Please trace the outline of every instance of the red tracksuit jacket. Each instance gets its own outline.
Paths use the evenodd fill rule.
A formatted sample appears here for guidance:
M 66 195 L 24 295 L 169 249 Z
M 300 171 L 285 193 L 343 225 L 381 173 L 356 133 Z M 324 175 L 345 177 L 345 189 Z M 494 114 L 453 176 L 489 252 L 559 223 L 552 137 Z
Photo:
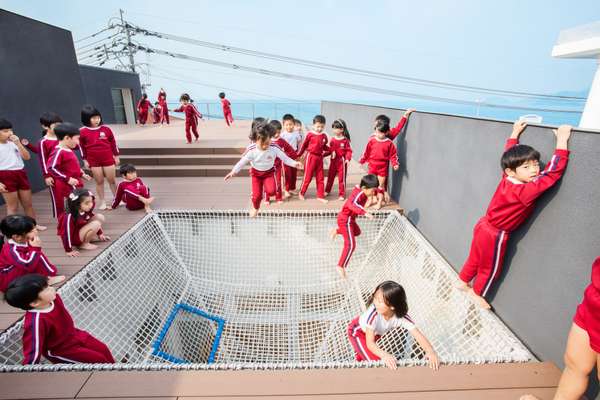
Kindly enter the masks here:
M 9 239 L 2 247 L 0 254 L 0 292 L 5 292 L 9 284 L 16 278 L 25 275 L 35 273 L 47 276 L 56 276 L 57 270 L 55 266 L 50 262 L 42 251 L 40 247 L 32 246 L 28 244 L 20 244 Z
M 338 221 L 343 220 L 347 220 L 348 218 L 355 219 L 359 215 L 364 215 L 366 212 L 364 206 L 367 200 L 367 196 L 363 193 L 361 188 L 357 184 L 353 189 L 349 197 L 348 197 L 338 215 Z
M 398 123 L 396 127 L 390 129 L 390 130 L 387 135 L 392 141 L 396 138 L 401 131 L 405 125 L 407 121 L 407 118 L 403 116 Z
M 193 123 L 197 122 L 197 118 L 202 118 L 202 115 L 193 104 L 187 103 L 189 104 L 182 105 L 178 108 L 173 110 L 175 112 L 183 112 L 185 115 L 185 119 L 186 123 Z
M 112 206 L 113 209 L 117 207 L 123 199 L 125 201 L 127 209 L 138 209 L 144 205 L 139 201 L 138 196 L 148 198 L 150 193 L 148 188 L 139 177 L 132 181 L 126 181 L 124 180 L 119 183 Z
M 137 105 L 137 109 L 140 111 L 145 112 L 147 113 L 152 106 L 152 104 L 149 100 L 145 99 L 147 100 L 140 99 Z
M 48 166 L 51 154 L 54 149 L 58 144 L 58 139 L 50 139 L 43 137 L 37 145 L 29 143 L 26 147 L 38 155 L 39 158 L 43 176 L 45 178 L 50 176 L 48 169 Z
M 63 181 L 66 185 L 70 177 L 78 179 L 81 182 L 82 171 L 78 160 L 74 152 L 70 149 L 66 149 L 57 146 L 51 154 L 48 171 L 53 178 Z
M 309 131 L 306 136 L 298 153 L 298 157 L 301 157 L 304 152 L 307 151 L 312 154 L 320 156 L 324 156 L 324 155 L 329 149 L 327 144 L 328 140 L 327 134 L 324 132 L 320 133 L 316 133 L 312 131 Z
M 231 110 L 231 103 L 226 99 L 221 99 L 222 107 L 224 113 L 230 112 Z
M 280 148 L 287 156 L 294 160 L 296 160 L 298 156 L 292 146 L 286 141 L 281 137 L 271 140 L 271 144 L 276 146 Z M 276 157 L 275 162 L 275 168 L 282 168 L 282 160 Z
M 70 212 L 66 212 L 60 215 L 57 227 L 57 233 L 61 238 L 65 251 L 69 252 L 73 251 L 73 247 L 81 244 L 82 243 L 79 236 L 79 232 L 83 226 L 89 223 L 93 216 L 94 216 L 93 209 L 88 212 L 78 214 L 80 215 L 75 220 Z M 97 233 L 99 235 L 103 233 L 101 228 Z
M 493 196 L 486 213 L 486 218 L 491 225 L 501 230 L 510 232 L 516 229 L 533 211 L 535 204 L 535 200 L 558 181 L 562 176 L 566 168 L 568 161 L 569 151 L 565 150 L 557 149 L 541 174 L 530 183 L 516 184 L 512 182 L 505 176 L 500 182 Z M 508 139 L 505 149 L 506 150 L 519 143 L 517 139 Z
M 398 166 L 397 148 L 390 138 L 379 141 L 376 137 L 371 137 L 366 147 L 364 152 L 359 161 L 360 165 L 366 162 L 390 162 L 394 166 Z
M 325 156 L 335 153 L 335 158 L 343 158 L 346 160 L 351 160 L 353 152 L 352 151 L 350 140 L 344 137 L 342 139 L 338 139 L 335 137 L 331 137 L 329 143 L 329 147 L 330 151 Z
M 89 158 L 100 160 L 120 155 L 112 130 L 107 125 L 101 125 L 95 128 L 85 127 L 80 128 L 80 146 L 82 158 L 86 160 Z

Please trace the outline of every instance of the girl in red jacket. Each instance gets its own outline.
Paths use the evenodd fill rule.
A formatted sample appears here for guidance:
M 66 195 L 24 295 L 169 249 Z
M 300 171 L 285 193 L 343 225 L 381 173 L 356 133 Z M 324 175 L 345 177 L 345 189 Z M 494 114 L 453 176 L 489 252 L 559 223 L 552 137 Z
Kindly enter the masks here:
M 84 126 L 80 130 L 80 137 L 79 141 L 81 154 L 84 161 L 84 167 L 91 169 L 93 177 L 96 183 L 96 192 L 100 202 L 99 209 L 104 210 L 108 207 L 105 200 L 104 183 L 104 178 L 107 179 L 111 191 L 114 197 L 116 190 L 116 167 L 119 163 L 119 152 L 113 132 L 108 126 L 102 124 L 102 120 L 100 112 L 93 105 L 84 105 L 81 112 L 81 120 Z
M 334 181 L 337 175 L 339 186 L 339 200 L 343 201 L 345 198 L 345 190 L 347 171 L 347 165 L 351 159 L 352 155 L 350 136 L 345 121 L 341 119 L 336 119 L 332 125 L 333 135 L 330 139 L 329 144 L 331 155 L 328 176 L 325 191 L 326 196 L 331 192 Z

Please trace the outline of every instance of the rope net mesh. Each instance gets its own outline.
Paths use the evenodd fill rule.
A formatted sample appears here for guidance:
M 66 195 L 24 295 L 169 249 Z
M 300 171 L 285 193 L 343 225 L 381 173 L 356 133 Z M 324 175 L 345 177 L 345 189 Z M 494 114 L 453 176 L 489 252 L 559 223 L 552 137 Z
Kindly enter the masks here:
M 16 324 L 0 336 L 0 370 L 179 368 L 186 361 L 185 368 L 256 368 L 357 367 L 380 364 L 356 362 L 346 334 L 349 321 L 365 310 L 365 303 L 375 287 L 384 280 L 394 280 L 403 285 L 407 294 L 410 314 L 445 363 L 521 362 L 534 359 L 532 355 L 492 312 L 477 308 L 465 293 L 454 288 L 456 273 L 410 223 L 405 217 L 395 211 L 375 213 L 375 219 L 358 218 L 362 233 L 357 239 L 357 248 L 348 267 L 348 280 L 340 280 L 335 269 L 343 241 L 339 235 L 335 241 L 329 240 L 329 230 L 336 226 L 337 213 L 326 211 L 265 212 L 253 220 L 243 211 L 161 211 L 147 216 L 65 284 L 59 291 L 78 328 L 88 331 L 108 345 L 118 363 L 113 365 L 55 365 L 21 366 L 22 321 Z M 425 364 L 424 352 L 407 331 L 397 328 L 385 335 L 378 343 L 398 358 L 400 366 Z M 222 331 L 218 331 L 218 323 L 193 312 L 181 310 L 168 320 L 180 303 L 224 321 Z M 213 346 L 217 346 L 213 361 L 209 359 Z

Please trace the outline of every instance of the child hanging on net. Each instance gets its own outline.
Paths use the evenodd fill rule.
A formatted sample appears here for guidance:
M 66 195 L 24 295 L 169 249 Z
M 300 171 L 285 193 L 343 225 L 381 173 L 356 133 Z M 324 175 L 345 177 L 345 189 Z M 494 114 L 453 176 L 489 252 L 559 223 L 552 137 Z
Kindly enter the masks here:
M 526 122 L 518 121 L 514 124 L 512 133 L 505 146 L 501 161 L 503 176 L 494 194 L 484 217 L 479 220 L 475 226 L 469 255 L 459 274 L 459 288 L 469 292 L 480 307 L 487 309 L 492 308 L 485 299 L 492 284 L 501 274 L 506 246 L 510 233 L 520 226 L 533 211 L 537 199 L 561 178 L 566 168 L 569 156 L 568 143 L 571 133 L 571 126 L 563 125 L 554 131 L 556 138 L 556 148 L 553 156 L 541 174 L 539 165 L 540 153 L 531 147 L 519 144 L 519 137 L 526 127 Z M 472 287 L 467 286 L 474 279 Z
M 343 236 L 344 240 L 344 246 L 336 269 L 342 278 L 346 279 L 346 268 L 356 247 L 356 237 L 360 235 L 361 231 L 356 221 L 356 216 L 363 215 L 369 219 L 373 219 L 373 215 L 365 210 L 364 206 L 368 198 L 372 196 L 378 186 L 378 181 L 375 175 L 370 174 L 363 176 L 359 185 L 355 186 L 349 197 L 344 204 L 337 217 L 337 228 L 332 229 L 330 233 L 332 241 L 339 234 Z
M 131 164 L 125 164 L 120 167 L 119 172 L 123 179 L 123 181 L 119 183 L 113 204 L 108 210 L 117 208 L 123 200 L 128 210 L 138 210 L 143 208 L 147 213 L 153 210 L 149 207 L 154 200 L 154 198 L 150 196 L 150 190 L 137 175 L 137 169 Z
M 360 164 L 368 163 L 368 173 L 376 175 L 378 179 L 379 183 L 377 194 L 377 202 L 374 208 L 379 209 L 383 206 L 386 195 L 387 179 L 388 175 L 389 163 L 393 164 L 392 165 L 395 172 L 399 169 L 396 145 L 387 136 L 390 130 L 389 124 L 381 120 L 377 120 L 375 126 L 375 132 L 368 142 L 364 152 L 359 161 Z
M 9 305 L 27 311 L 24 318 L 23 329 L 23 365 L 34 364 L 39 364 L 43 355 L 50 362 L 59 364 L 88 363 L 116 363 L 108 347 L 103 343 L 85 331 L 75 328 L 72 318 L 67 310 L 48 277 L 37 274 L 29 274 L 17 278 L 10 283 L 5 294 L 5 300 Z
M 299 200 L 305 200 L 304 196 L 313 177 L 315 177 L 317 192 L 317 200 L 327 204 L 328 200 L 325 199 L 324 188 L 324 180 L 323 161 L 325 153 L 329 151 L 328 144 L 328 136 L 324 131 L 326 120 L 323 115 L 316 115 L 313 119 L 313 129 L 308 132 L 298 153 L 298 157 L 301 157 L 306 150 L 305 166 L 305 170 L 301 188 L 299 195 Z
M 238 174 L 246 163 L 251 163 L 250 175 L 252 180 L 252 190 L 251 194 L 252 206 L 250 213 L 250 217 L 255 217 L 258 213 L 264 192 L 268 196 L 274 196 L 276 190 L 274 177 L 275 171 L 274 167 L 276 158 L 280 158 L 285 164 L 298 168 L 302 167 L 301 163 L 295 161 L 289 157 L 277 146 L 271 144 L 271 140 L 274 134 L 274 128 L 265 119 L 261 118 L 253 122 L 250 138 L 252 142 L 246 149 L 240 160 L 224 178 L 224 180 L 228 180 Z
M 67 211 L 60 216 L 57 228 L 57 234 L 61 237 L 64 248 L 68 256 L 74 257 L 80 255 L 76 248 L 77 247 L 82 250 L 95 250 L 98 246 L 91 243 L 95 241 L 107 241 L 111 239 L 102 232 L 102 226 L 105 221 L 105 217 L 101 214 L 94 214 L 95 201 L 94 197 L 90 191 L 86 189 L 76 189 L 68 196 L 67 205 Z
M 389 331 L 395 328 L 402 328 L 411 334 L 424 351 L 430 367 L 436 371 L 439 367 L 439 359 L 430 342 L 416 326 L 408 314 L 407 298 L 403 287 L 394 281 L 384 281 L 376 287 L 367 304 L 367 310 L 349 324 L 347 332 L 349 340 L 356 354 L 356 361 L 376 361 L 383 360 L 386 366 L 393 370 L 397 369 L 397 359 L 377 345 L 378 340 Z
M 52 283 L 58 283 L 66 278 L 63 276 L 56 276 L 57 269 L 48 259 L 42 251 L 41 246 L 42 243 L 36 228 L 36 221 L 31 217 L 17 214 L 5 217 L 0 223 L 0 230 L 2 234 L 0 238 L 0 292 L 5 292 L 11 281 L 20 276 L 32 273 L 40 274 L 45 276 L 52 277 Z
M 337 175 L 339 187 L 339 195 L 338 200 L 342 201 L 345 199 L 346 189 L 347 166 L 352 158 L 352 151 L 349 132 L 345 120 L 338 119 L 333 122 L 332 127 L 333 136 L 330 138 L 329 145 L 331 155 L 327 181 L 325 189 L 325 195 L 328 196 L 332 189 L 334 181 Z

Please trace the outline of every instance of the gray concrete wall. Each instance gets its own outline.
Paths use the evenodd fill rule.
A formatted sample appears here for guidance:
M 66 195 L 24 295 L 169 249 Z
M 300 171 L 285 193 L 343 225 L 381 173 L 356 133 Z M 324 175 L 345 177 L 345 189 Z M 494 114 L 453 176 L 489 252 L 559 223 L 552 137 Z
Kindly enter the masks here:
M 121 88 L 131 89 L 133 94 L 133 107 L 135 110 L 135 105 L 141 97 L 141 89 L 139 75 L 134 73 L 90 66 L 81 65 L 79 66 L 84 93 L 85 103 L 93 104 L 102 114 L 103 123 L 115 123 L 115 116 L 111 91 L 114 88 Z
M 523 226 L 512 234 L 508 245 L 504 271 L 492 301 L 495 311 L 540 359 L 553 361 L 561 366 L 567 335 L 575 310 L 590 279 L 591 264 L 600 253 L 600 156 L 600 133 L 576 130 L 570 140 L 571 158 L 563 180 L 539 199 L 535 212 Z M 401 169 L 393 174 L 391 191 L 393 196 L 406 211 L 409 218 L 458 272 L 468 254 L 474 224 L 484 214 L 501 176 L 500 159 L 505 141 L 512 129 L 513 123 L 418 112 L 412 115 L 404 133 L 397 140 Z M 360 157 L 372 128 L 375 115 L 385 113 L 396 123 L 403 114 L 402 110 L 338 103 L 322 102 L 322 112 L 330 122 L 341 117 L 348 123 L 356 160 Z M 549 160 L 556 142 L 550 127 L 527 127 L 521 138 L 522 143 L 531 145 L 542 153 L 542 161 Z

